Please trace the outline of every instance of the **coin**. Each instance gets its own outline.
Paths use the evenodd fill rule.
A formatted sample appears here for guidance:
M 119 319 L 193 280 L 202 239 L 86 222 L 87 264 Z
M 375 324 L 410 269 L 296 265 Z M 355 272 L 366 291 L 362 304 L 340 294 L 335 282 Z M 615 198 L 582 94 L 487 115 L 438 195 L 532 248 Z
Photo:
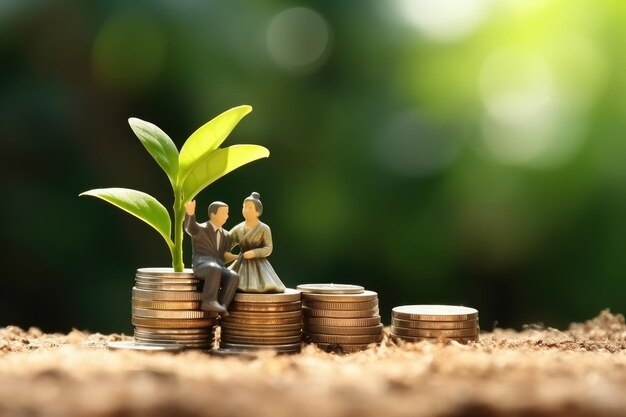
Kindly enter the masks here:
M 464 321 L 478 318 L 478 310 L 471 308 L 458 306 L 436 305 L 406 305 L 392 308 L 392 317 L 407 320 L 436 321 Z
M 153 310 L 133 307 L 131 310 L 133 316 L 147 318 L 177 319 L 192 319 L 213 318 L 217 316 L 217 313 L 200 310 Z
M 268 337 L 246 336 L 238 336 L 226 334 L 221 334 L 221 340 L 228 343 L 239 343 L 257 345 L 275 345 L 288 344 L 299 343 L 301 340 L 301 335 L 281 337 Z
M 399 342 L 397 341 L 413 343 L 424 341 L 435 342 L 446 342 L 455 341 L 460 343 L 477 342 L 480 340 L 478 335 L 470 337 L 458 337 L 456 338 L 438 337 L 435 338 L 421 337 L 397 336 L 392 334 L 390 337 L 394 342 Z
M 364 327 L 341 327 L 319 326 L 313 326 L 309 325 L 304 327 L 304 332 L 307 333 L 328 334 L 331 335 L 363 335 L 382 334 L 383 325 L 381 324 L 376 326 Z
M 305 324 L 312 326 L 319 326 L 342 327 L 367 327 L 376 326 L 380 324 L 380 316 L 376 316 L 369 318 L 334 318 L 312 317 L 308 317 Z
M 261 314 L 257 312 L 249 312 L 233 311 L 229 312 L 228 320 L 230 320 L 234 318 L 259 320 L 262 319 L 266 320 L 277 319 L 284 319 L 299 318 L 302 316 L 301 309 L 296 311 L 282 312 L 265 312 Z
M 198 285 L 189 285 L 167 284 L 156 284 L 146 283 L 142 281 L 136 281 L 136 287 L 142 289 L 148 290 L 163 291 L 198 291 Z
M 314 317 L 346 318 L 368 318 L 378 316 L 379 312 L 378 308 L 367 310 L 348 311 L 342 310 L 330 310 L 312 309 L 304 307 L 302 309 L 302 313 L 305 318 Z
M 446 337 L 450 338 L 465 337 L 475 336 L 479 334 L 479 327 L 464 329 L 438 330 L 428 329 L 409 329 L 392 326 L 391 329 L 391 333 L 397 336 L 424 337 L 431 337 L 435 338 L 440 337 Z
M 187 278 L 166 278 L 144 277 L 136 276 L 136 282 L 139 282 L 149 284 L 174 284 L 193 285 L 191 284 L 198 285 L 201 281 L 197 279 Z
M 222 327 L 222 331 L 221 335 L 223 339 L 225 337 L 227 338 L 231 335 L 235 336 L 256 337 L 281 337 L 298 336 L 302 333 L 301 329 L 291 330 L 269 330 L 253 329 L 255 330 L 247 329 L 245 330 Z
M 185 302 L 175 301 L 149 301 L 137 299 L 132 299 L 132 307 L 165 310 L 195 310 L 200 309 L 201 305 L 201 301 L 189 301 Z
M 300 301 L 301 297 L 300 292 L 293 289 L 288 288 L 282 293 L 272 293 L 268 294 L 264 293 L 242 293 L 240 292 L 236 293 L 232 301 L 234 302 L 251 303 L 278 303 Z
M 403 328 L 424 329 L 453 329 L 474 328 L 478 326 L 478 320 L 474 319 L 473 320 L 440 322 L 436 321 L 427 321 L 405 320 L 392 318 L 392 326 Z
M 307 333 L 305 336 L 305 340 L 310 342 L 317 343 L 327 343 L 334 344 L 332 343 L 343 344 L 365 344 L 381 342 L 383 338 L 383 334 L 369 335 L 335 335 L 323 334 Z
M 376 292 L 365 290 L 363 292 L 355 294 L 328 294 L 306 293 L 302 293 L 302 297 L 303 301 L 306 300 L 324 301 L 331 302 L 356 302 L 373 301 L 378 300 L 378 295 Z
M 295 324 L 302 325 L 302 317 L 300 316 L 293 317 L 287 318 L 273 318 L 257 317 L 253 318 L 245 317 L 246 318 L 234 317 L 231 313 L 230 315 L 222 319 L 221 324 L 237 324 L 254 326 L 261 325 L 265 325 L 269 326 L 274 325 L 282 325 Z
M 184 341 L 181 340 L 157 339 L 144 338 L 135 336 L 135 342 L 148 345 L 155 344 L 159 345 L 166 344 L 171 344 L 187 346 L 197 348 L 207 348 L 214 345 L 214 341 L 212 340 Z
M 253 345 L 241 343 L 220 342 L 220 348 L 232 349 L 251 350 L 257 351 L 260 350 L 274 350 L 280 352 L 291 353 L 300 351 L 301 347 L 301 343 L 280 344 L 268 345 Z
M 354 353 L 366 350 L 372 345 L 370 344 L 337 344 L 319 343 L 315 345 L 325 351 L 331 353 Z
M 174 335 L 208 335 L 213 331 L 213 327 L 193 328 L 186 329 L 154 328 L 138 326 L 135 326 L 135 332 L 139 331 L 143 333 L 160 334 L 176 336 Z
M 301 330 L 302 324 L 300 321 L 296 323 L 292 324 L 272 324 L 268 325 L 264 324 L 246 324 L 234 323 L 222 321 L 220 325 L 222 328 L 242 330 L 248 330 L 252 331 L 259 330 L 271 330 L 282 331 Z
M 171 352 L 179 352 L 184 350 L 184 346 L 180 346 L 172 343 L 157 345 L 159 344 L 145 344 L 133 342 L 123 341 L 118 341 L 114 342 L 107 342 L 107 348 L 111 350 L 132 350 L 150 352 L 162 352 L 166 351 Z
M 332 294 L 356 294 L 361 293 L 365 290 L 362 286 L 346 284 L 337 284 L 330 283 L 326 284 L 302 284 L 297 286 L 297 289 L 304 293 Z
M 303 305 L 306 307 L 314 309 L 331 310 L 366 310 L 376 308 L 378 307 L 378 300 L 367 301 L 361 302 L 344 302 L 326 301 L 308 300 L 304 300 Z
M 277 312 L 300 311 L 302 304 L 300 301 L 281 303 L 239 303 L 233 301 L 229 306 L 229 312 L 239 311 L 244 312 L 248 311 L 251 312 Z
M 142 289 L 133 286 L 132 293 L 133 299 L 153 301 L 198 301 L 202 299 L 202 293 L 198 291 L 188 292 L 155 291 Z
M 168 278 L 180 278 L 178 277 L 187 278 L 194 278 L 195 276 L 191 268 L 185 268 L 183 272 L 176 272 L 170 267 L 156 267 L 154 268 L 141 268 L 137 269 L 137 274 L 139 275 L 154 276 Z
M 205 319 L 190 319 L 184 320 L 162 319 L 135 317 L 131 317 L 131 321 L 133 325 L 152 328 L 171 328 L 175 329 L 196 328 L 206 328 L 217 324 L 217 319 L 213 318 Z
M 134 335 L 136 337 L 148 339 L 169 340 L 173 340 L 180 341 L 184 340 L 193 341 L 205 341 L 213 338 L 213 334 L 188 335 L 173 335 L 158 333 L 143 332 L 139 332 L 135 330 Z

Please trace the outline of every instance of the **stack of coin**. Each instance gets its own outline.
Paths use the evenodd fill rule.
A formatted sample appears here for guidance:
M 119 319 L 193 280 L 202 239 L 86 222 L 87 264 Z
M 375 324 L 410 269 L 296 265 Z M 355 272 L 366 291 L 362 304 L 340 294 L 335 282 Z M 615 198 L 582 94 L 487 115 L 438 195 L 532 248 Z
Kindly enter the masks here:
M 221 334 L 220 349 L 251 351 L 267 349 L 283 353 L 292 353 L 299 352 L 301 347 L 302 319 L 302 308 L 300 292 L 292 289 L 287 289 L 282 293 L 267 294 L 247 293 L 236 293 L 229 307 L 229 314 L 221 320 Z
M 360 286 L 341 284 L 305 284 L 297 287 L 302 292 L 304 325 L 303 332 L 305 341 L 312 343 L 327 351 L 347 353 L 355 352 L 367 349 L 373 343 L 380 343 L 383 338 L 383 328 L 379 314 L 377 293 L 366 290 Z
M 392 318 L 391 335 L 392 339 L 413 342 L 425 340 L 454 340 L 461 343 L 475 342 L 479 340 L 478 310 L 472 308 L 457 306 L 435 305 L 409 305 L 392 308 Z
M 136 271 L 136 285 L 132 290 L 132 322 L 135 327 L 135 342 L 140 344 L 161 345 L 176 345 L 192 349 L 212 349 L 214 342 L 214 332 L 219 316 L 215 313 L 201 310 L 201 283 L 194 275 L 192 269 L 186 269 L 182 272 L 173 272 L 168 268 L 143 268 Z

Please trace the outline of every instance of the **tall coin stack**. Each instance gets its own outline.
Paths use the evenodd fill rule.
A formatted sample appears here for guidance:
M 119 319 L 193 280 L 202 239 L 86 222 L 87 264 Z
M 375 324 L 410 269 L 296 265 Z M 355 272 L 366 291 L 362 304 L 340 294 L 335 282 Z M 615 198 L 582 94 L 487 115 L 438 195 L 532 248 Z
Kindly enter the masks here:
M 380 343 L 383 338 L 383 327 L 379 313 L 378 304 L 378 297 L 376 292 L 364 290 L 361 286 L 341 284 L 307 284 L 296 287 L 302 291 L 304 325 L 303 332 L 305 341 L 312 343 L 327 351 L 350 353 L 367 349 L 373 343 Z
M 214 342 L 214 331 L 218 321 L 218 314 L 211 312 L 207 312 L 200 309 L 201 303 L 200 281 L 194 275 L 192 269 L 186 269 L 182 272 L 172 272 L 172 268 L 142 268 L 137 270 L 136 277 L 136 285 L 132 290 L 132 323 L 135 327 L 135 342 L 140 344 L 161 345 L 176 345 L 194 349 L 212 349 Z
M 399 339 L 410 342 L 415 342 L 425 340 L 454 340 L 460 343 L 474 342 L 479 340 L 478 310 L 472 308 L 457 306 L 435 305 L 408 305 L 392 308 L 392 315 L 391 337 L 395 340 Z
M 276 351 L 280 353 L 295 353 L 301 350 L 302 324 L 302 306 L 300 292 L 292 289 L 287 289 L 282 293 L 267 294 L 247 293 L 236 293 L 229 307 L 229 314 L 221 320 L 221 333 L 220 350 L 235 350 L 254 351 L 266 349 Z

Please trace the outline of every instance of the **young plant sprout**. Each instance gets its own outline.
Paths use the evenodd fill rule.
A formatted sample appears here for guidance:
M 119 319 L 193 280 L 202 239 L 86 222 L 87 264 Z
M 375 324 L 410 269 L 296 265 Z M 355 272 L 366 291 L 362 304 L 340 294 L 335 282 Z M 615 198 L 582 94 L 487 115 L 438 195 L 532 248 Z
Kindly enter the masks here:
M 79 195 L 99 198 L 127 212 L 152 226 L 164 239 L 171 253 L 173 267 L 175 272 L 184 271 L 183 254 L 183 223 L 185 212 L 185 203 L 192 201 L 199 192 L 218 179 L 230 172 L 250 162 L 269 156 L 269 150 L 259 145 L 234 145 L 223 148 L 219 147 L 242 118 L 252 111 L 252 106 L 242 105 L 231 109 L 219 115 L 195 131 L 186 141 L 179 152 L 174 143 L 167 134 L 154 124 L 135 118 L 129 118 L 129 125 L 146 149 L 168 176 L 174 195 L 174 233 L 172 241 L 172 223 L 167 209 L 153 197 L 137 190 L 122 188 L 106 188 L 89 190 Z

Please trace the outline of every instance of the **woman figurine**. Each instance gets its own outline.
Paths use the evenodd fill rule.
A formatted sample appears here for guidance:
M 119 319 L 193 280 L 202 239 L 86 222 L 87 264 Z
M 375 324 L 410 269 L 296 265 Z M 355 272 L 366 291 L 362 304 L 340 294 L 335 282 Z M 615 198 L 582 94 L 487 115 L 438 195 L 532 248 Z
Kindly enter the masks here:
M 285 287 L 266 258 L 271 254 L 273 247 L 270 227 L 258 220 L 264 210 L 258 193 L 254 192 L 244 200 L 242 212 L 245 221 L 234 227 L 230 232 L 232 246 L 240 245 L 240 255 L 230 267 L 234 271 L 240 275 L 238 290 L 242 292 L 255 293 L 271 293 L 284 292 Z

